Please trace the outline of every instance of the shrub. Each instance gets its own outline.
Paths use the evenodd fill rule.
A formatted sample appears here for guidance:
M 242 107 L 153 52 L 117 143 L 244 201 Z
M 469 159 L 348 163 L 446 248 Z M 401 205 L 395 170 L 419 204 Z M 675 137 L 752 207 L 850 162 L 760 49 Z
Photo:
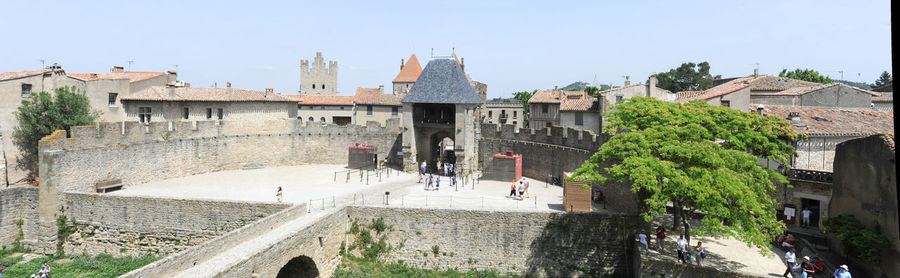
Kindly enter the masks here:
M 845 214 L 827 219 L 823 224 L 826 228 L 826 232 L 835 235 L 840 241 L 842 247 L 846 255 L 858 258 L 866 262 L 874 264 L 880 263 L 880 253 L 886 249 L 886 245 L 884 243 L 888 241 L 884 236 L 880 234 L 880 228 L 877 224 L 871 228 L 865 227 L 855 216 Z

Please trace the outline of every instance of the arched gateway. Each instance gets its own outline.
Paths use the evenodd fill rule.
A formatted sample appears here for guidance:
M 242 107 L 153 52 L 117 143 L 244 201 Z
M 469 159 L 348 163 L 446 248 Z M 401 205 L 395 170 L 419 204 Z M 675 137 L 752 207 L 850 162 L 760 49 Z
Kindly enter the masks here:
M 406 130 L 403 134 L 403 143 L 402 147 L 406 171 L 415 171 L 422 161 L 428 162 L 430 171 L 438 160 L 453 159 L 458 173 L 464 175 L 477 168 L 476 146 L 475 135 L 478 129 L 480 106 L 484 101 L 473 89 L 464 73 L 454 58 L 435 58 L 428 63 L 407 95 L 401 100 L 405 111 L 412 111 L 403 115 L 403 123 Z M 443 143 L 445 138 L 449 138 L 452 144 Z M 446 146 L 453 148 L 447 151 Z
M 305 256 L 300 256 L 292 259 L 285 264 L 279 271 L 276 278 L 314 278 L 319 277 L 319 271 L 317 267 L 315 262 L 309 257 Z

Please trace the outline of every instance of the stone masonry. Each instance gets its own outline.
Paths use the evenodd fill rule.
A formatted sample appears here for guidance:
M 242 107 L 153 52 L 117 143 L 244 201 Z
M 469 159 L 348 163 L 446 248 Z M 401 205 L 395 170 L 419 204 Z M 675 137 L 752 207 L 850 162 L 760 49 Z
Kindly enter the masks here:
M 6 248 L 11 248 L 20 230 L 25 234 L 32 234 L 38 219 L 37 211 L 38 197 L 38 190 L 34 187 L 29 186 L 27 187 L 13 187 L 0 189 L 0 244 Z M 22 243 L 26 248 L 31 246 L 32 242 L 23 239 Z M 17 224 L 20 220 L 22 225 Z
M 300 79 L 301 81 L 299 93 L 302 95 L 333 95 L 337 94 L 337 78 L 338 66 L 337 61 L 329 61 L 326 67 L 321 51 L 317 52 L 311 66 L 309 60 L 301 60 L 301 64 Z

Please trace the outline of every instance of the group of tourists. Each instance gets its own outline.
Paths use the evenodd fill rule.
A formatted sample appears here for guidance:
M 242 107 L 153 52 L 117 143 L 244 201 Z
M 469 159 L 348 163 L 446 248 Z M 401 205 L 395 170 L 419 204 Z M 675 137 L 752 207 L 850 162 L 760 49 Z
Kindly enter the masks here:
M 802 261 L 798 261 L 796 251 L 796 249 L 792 248 L 785 253 L 783 261 L 786 266 L 786 270 L 782 276 L 787 277 L 789 273 L 794 278 L 802 277 L 803 278 L 813 277 L 817 273 L 821 273 L 825 272 L 825 265 L 823 260 L 821 260 L 817 254 L 813 254 L 813 257 L 807 256 L 802 257 Z M 852 277 L 849 271 L 849 267 L 846 265 L 840 265 L 832 274 L 832 278 L 850 278 Z
M 675 243 L 675 247 L 679 260 L 683 263 L 692 265 L 694 260 L 698 266 L 702 264 L 702 260 L 706 258 L 707 254 L 703 246 L 701 241 L 698 241 L 696 246 L 691 247 L 689 241 L 681 234 Z M 662 252 L 664 249 L 664 242 L 666 235 L 666 228 L 659 224 L 656 229 L 656 247 L 657 251 Z M 644 233 L 640 233 L 638 236 L 641 247 L 645 250 L 649 250 L 648 236 Z
M 530 185 L 529 181 L 523 177 L 517 181 L 513 182 L 510 187 L 510 197 L 515 198 L 519 200 L 523 200 L 528 197 L 528 189 Z
M 33 274 L 29 277 L 34 278 L 50 278 L 51 276 L 51 268 L 48 262 L 44 261 L 46 262 L 43 262 L 39 270 L 38 274 Z M 2 268 L 0 268 L 0 278 L 2 278 Z

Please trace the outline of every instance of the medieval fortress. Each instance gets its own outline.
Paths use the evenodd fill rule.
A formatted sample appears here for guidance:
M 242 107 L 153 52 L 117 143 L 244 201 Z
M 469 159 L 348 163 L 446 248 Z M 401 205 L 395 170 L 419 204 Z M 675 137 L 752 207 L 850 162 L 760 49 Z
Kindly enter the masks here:
M 5 246 L 21 244 L 37 253 L 51 254 L 60 250 L 70 254 L 155 255 L 162 259 L 129 273 L 125 277 L 289 277 L 330 276 L 341 262 L 341 248 L 356 240 L 347 236 L 351 223 L 370 223 L 380 218 L 391 228 L 384 237 L 393 248 L 381 258 L 431 269 L 485 270 L 543 277 L 601 276 L 638 277 L 665 274 L 746 277 L 735 273 L 721 273 L 642 256 L 633 238 L 643 224 L 637 214 L 639 202 L 626 186 L 599 187 L 612 202 L 603 212 L 565 213 L 561 200 L 546 201 L 547 208 L 520 209 L 518 203 L 507 209 L 484 209 L 484 204 L 430 207 L 426 195 L 424 208 L 406 208 L 389 192 L 416 185 L 413 175 L 424 161 L 433 173 L 438 162 L 453 162 L 463 185 L 457 192 L 491 185 L 477 178 L 500 168 L 495 155 L 511 151 L 522 156 L 521 175 L 550 190 L 610 138 L 600 133 L 602 109 L 629 96 L 650 96 L 676 101 L 676 94 L 655 87 L 655 80 L 615 89 L 601 100 L 580 92 L 542 91 L 529 100 L 543 124 L 522 128 L 524 114 L 510 105 L 486 105 L 487 85 L 471 78 L 456 55 L 434 58 L 422 68 L 414 54 L 402 63 L 389 95 L 382 88 L 360 88 L 354 96 L 338 96 L 336 61 L 326 63 L 320 51 L 312 61 L 302 60 L 299 96 L 278 94 L 270 88 L 255 91 L 233 88 L 190 88 L 190 84 L 176 79 L 175 73 L 108 77 L 120 83 L 120 91 L 104 87 L 100 106 L 117 111 L 113 120 L 54 132 L 39 141 L 38 186 L 16 186 L 0 189 L 0 242 Z M 319 199 L 297 197 L 299 201 L 284 202 L 183 196 L 178 193 L 196 185 L 181 179 L 202 175 L 230 173 L 246 178 L 243 194 L 271 190 L 272 185 L 257 184 L 254 172 L 320 165 L 347 165 L 352 158 L 347 148 L 362 146 L 376 158 L 370 170 L 348 169 L 300 178 L 292 183 L 350 187 L 354 190 Z M 82 82 L 87 90 L 102 74 L 74 79 L 56 69 L 34 73 L 0 75 L 0 88 L 6 84 L 13 91 L 36 88 L 25 79 L 41 77 L 48 91 L 67 82 Z M 750 82 L 704 100 L 725 105 L 750 106 Z M 141 187 L 175 181 L 172 193 L 151 196 L 122 194 Z M 783 203 L 800 202 L 802 187 L 781 190 Z M 62 236 L 59 221 L 75 228 L 75 232 Z M 161 83 L 150 87 L 141 82 L 156 78 Z M 508 180 L 496 184 L 501 192 L 508 189 Z M 9 115 L 2 115 L 0 123 L 10 125 Z M 747 98 L 731 95 L 746 89 Z M 10 168 L 10 161 L 1 161 L 0 167 Z

